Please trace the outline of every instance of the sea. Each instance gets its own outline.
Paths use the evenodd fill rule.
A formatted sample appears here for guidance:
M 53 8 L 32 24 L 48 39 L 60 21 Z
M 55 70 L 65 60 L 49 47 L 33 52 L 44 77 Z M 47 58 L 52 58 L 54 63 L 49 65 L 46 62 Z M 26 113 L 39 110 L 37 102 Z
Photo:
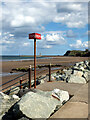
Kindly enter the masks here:
M 35 58 L 33 56 L 0 56 L 0 61 L 16 61 L 29 60 L 33 60 Z M 40 56 L 36 57 L 36 59 L 48 59 L 52 57 L 43 57 L 41 56 L 39 57 Z

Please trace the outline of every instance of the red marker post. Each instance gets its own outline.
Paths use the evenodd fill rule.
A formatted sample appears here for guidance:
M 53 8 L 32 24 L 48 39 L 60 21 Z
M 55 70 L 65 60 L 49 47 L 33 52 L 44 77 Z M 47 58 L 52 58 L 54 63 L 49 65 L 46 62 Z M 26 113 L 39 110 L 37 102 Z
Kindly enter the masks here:
M 33 33 L 29 34 L 29 39 L 34 39 L 34 88 L 36 88 L 36 39 L 41 39 L 41 34 L 36 33 Z

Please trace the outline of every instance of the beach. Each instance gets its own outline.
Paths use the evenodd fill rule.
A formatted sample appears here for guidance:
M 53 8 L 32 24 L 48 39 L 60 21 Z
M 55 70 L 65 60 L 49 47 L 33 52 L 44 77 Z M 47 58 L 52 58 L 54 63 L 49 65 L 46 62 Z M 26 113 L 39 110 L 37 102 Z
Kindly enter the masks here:
M 67 67 L 73 66 L 72 68 L 70 68 L 69 70 L 66 70 L 66 73 L 68 73 L 68 71 L 70 71 L 70 69 L 72 69 L 71 71 L 73 71 L 74 70 L 74 72 L 76 73 L 76 72 L 79 72 L 77 73 L 77 77 L 76 78 L 78 77 L 78 80 L 79 80 L 78 83 L 73 83 L 72 82 L 71 83 L 69 82 L 68 83 L 66 81 L 61 81 L 61 80 L 59 80 L 59 78 L 58 78 L 58 73 L 57 76 L 54 76 L 58 78 L 58 80 L 54 80 L 51 82 L 51 81 L 48 81 L 48 79 L 47 76 L 45 76 L 46 77 L 46 79 L 44 79 L 44 83 L 43 82 L 41 82 L 41 84 L 39 84 L 37 85 L 36 89 L 34 89 L 33 85 L 31 89 L 29 89 L 25 86 L 23 87 L 23 89 L 21 89 L 21 93 L 20 94 L 24 95 L 24 94 L 28 94 L 29 92 L 30 91 L 31 94 L 31 91 L 37 90 L 36 91 L 42 90 L 40 91 L 40 95 L 42 91 L 43 93 L 46 91 L 46 92 L 49 91 L 49 92 L 54 90 L 57 89 L 57 90 L 61 90 L 61 91 L 63 90 L 65 92 L 69 93 L 68 95 L 69 95 L 69 100 L 66 103 L 62 105 L 62 107 L 60 109 L 58 109 L 58 111 L 55 112 L 54 114 L 51 114 L 50 119 L 52 119 L 52 118 L 87 118 L 88 117 L 88 83 L 87 84 L 82 82 L 82 83 L 79 83 L 80 80 L 81 78 L 83 80 L 84 78 L 82 78 L 82 76 L 80 77 L 81 73 L 84 73 L 85 71 L 83 72 L 83 70 L 85 70 L 84 67 L 83 67 L 83 70 L 82 70 L 79 67 L 77 67 L 77 70 L 76 69 L 75 70 L 73 68 L 77 66 L 77 64 L 78 64 L 78 66 L 80 65 L 83 66 L 83 64 L 87 64 L 86 60 L 88 60 L 88 57 L 54 57 L 49 59 L 43 59 L 41 60 L 41 59 L 40 60 L 37 60 L 37 65 L 46 65 L 47 64 L 58 64 L 63 66 L 67 66 Z M 2 70 L 3 72 L 8 72 L 9 73 L 13 68 L 17 68 L 18 67 L 19 68 L 19 67 L 27 67 L 28 69 L 29 65 L 32 65 L 33 66 L 33 61 L 31 60 L 30 61 L 8 61 L 8 62 L 6 62 L 4 61 L 4 62 L 2 62 Z M 7 87 L 6 85 L 3 85 L 2 89 L 3 88 L 3 92 L 5 92 L 4 90 L 9 90 L 10 89 L 11 92 L 13 90 L 13 92 L 11 94 L 13 93 L 13 97 L 15 93 L 14 93 L 16 88 L 18 88 L 20 90 L 20 88 L 18 87 L 15 88 L 14 90 L 13 90 L 13 87 L 16 85 L 15 82 L 19 82 L 18 85 L 20 84 L 20 80 L 21 78 L 17 79 L 17 81 L 15 80 L 9 83 Z M 36 71 L 36 77 L 42 76 L 42 75 L 45 75 L 49 73 L 49 69 L 44 67 L 44 68 L 41 68 Z M 4 76 L 4 77 L 2 77 L 2 83 L 4 83 L 12 79 L 14 79 L 16 77 L 21 74 L 23 74 L 23 72 L 18 74 L 18 75 L 9 75 L 9 76 Z M 30 104 L 30 106 L 32 106 L 32 104 L 30 104 L 30 100 L 33 101 L 33 100 L 31 100 L 32 97 L 29 99 L 29 97 L 28 98 L 29 103 L 28 104 L 25 104 L 25 107 L 27 105 L 26 109 L 30 107 L 28 107 L 29 105 L 28 104 Z M 27 82 L 28 81 L 28 74 L 25 75 L 23 79 L 25 78 L 26 80 L 25 81 Z M 53 70 L 50 71 L 55 72 L 58 71 L 60 69 L 64 68 L 64 67 L 61 67 L 58 69 L 53 71 Z M 34 71 L 33 70 L 31 75 L 32 75 L 32 80 L 33 80 L 33 74 L 34 74 Z M 41 112 L 44 112 L 44 115 L 46 113 L 45 110 L 43 110 L 41 112 L 39 112 L 39 115 Z M 54 96 L 53 99 L 55 99 L 54 103 L 56 101 L 56 98 Z M 72 73 L 70 73 L 71 76 L 73 75 L 73 77 L 76 75 L 73 75 Z M 24 103 L 26 103 L 27 102 L 27 97 Z M 59 75 L 62 75 L 63 78 L 63 73 L 62 74 L 61 73 Z M 43 97 L 46 97 L 43 95 L 42 99 L 44 100 Z M 34 105 L 37 99 L 34 101 Z M 42 104 L 42 108 L 43 108 L 44 104 Z M 32 93 L 33 95 L 37 95 L 34 93 L 34 94 Z M 25 92 L 25 90 L 28 92 L 24 93 Z M 9 91 L 6 93 L 9 94 Z M 81 61 L 85 61 L 85 62 L 81 62 Z M 48 100 L 46 101 L 46 105 Z M 8 113 L 6 118 L 8 117 Z M 77 63 L 76 65 L 73 64 Z M 77 63 L 77 62 L 80 62 L 80 63 Z M 86 78 L 85 78 L 85 81 L 86 81 Z M 26 85 L 26 84 L 29 85 L 27 83 L 25 84 Z M 40 99 L 41 99 L 41 96 L 40 96 Z M 38 109 L 35 107 L 35 109 Z M 78 73 L 80 73 L 79 75 Z M 7 88 L 9 86 L 9 88 Z M 25 89 L 24 87 L 26 87 Z M 51 107 L 49 106 L 49 108 Z M 51 113 L 53 113 L 50 111 Z M 88 71 L 88 68 L 87 68 Z M 43 81 L 43 78 L 42 81 Z M 76 81 L 77 81 L 77 78 Z M 50 96 L 51 99 L 51 96 Z M 66 96 L 64 95 L 66 97 Z
M 51 57 L 47 59 L 37 59 L 36 61 L 37 65 L 42 65 L 51 64 L 49 63 L 54 64 L 60 64 L 66 66 L 74 65 L 76 62 L 85 61 L 83 60 L 88 60 L 88 57 L 69 57 L 61 56 L 63 57 L 59 56 L 55 57 L 57 56 L 53 56 L 51 59 Z M 21 61 L 3 61 L 2 64 L 2 72 L 5 73 L 9 73 L 13 70 L 11 69 L 18 68 L 22 68 L 20 67 L 25 68 L 29 68 L 29 66 L 30 64 L 33 68 L 34 64 L 34 61 L 32 60 L 23 60 Z M 17 75 L 18 77 L 17 73 L 16 75 L 3 76 L 2 79 L 2 83 L 6 82 L 7 81 L 16 77 Z M 48 73 L 48 68 L 45 72 L 44 69 L 41 73 L 41 70 L 38 70 L 37 73 L 38 71 L 38 76 L 44 74 Z M 1 69 L 1 65 L 0 67 Z M 40 71 L 40 74 L 39 72 Z

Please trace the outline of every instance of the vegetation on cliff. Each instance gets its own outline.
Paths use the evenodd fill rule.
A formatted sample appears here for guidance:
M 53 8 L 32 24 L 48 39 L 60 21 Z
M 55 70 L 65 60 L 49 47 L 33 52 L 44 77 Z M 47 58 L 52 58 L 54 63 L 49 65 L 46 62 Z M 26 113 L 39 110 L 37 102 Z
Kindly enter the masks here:
M 85 57 L 89 57 L 90 56 L 90 52 L 87 48 L 85 51 L 78 50 L 74 50 L 70 51 L 70 50 L 65 53 L 64 56 L 76 56 Z

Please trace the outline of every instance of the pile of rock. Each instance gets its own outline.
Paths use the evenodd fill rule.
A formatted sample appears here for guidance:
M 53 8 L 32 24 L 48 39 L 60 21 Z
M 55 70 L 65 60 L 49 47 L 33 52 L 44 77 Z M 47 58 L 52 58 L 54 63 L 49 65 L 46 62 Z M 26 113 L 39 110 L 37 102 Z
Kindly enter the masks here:
M 61 71 L 57 73 L 52 74 L 52 79 L 56 79 L 58 81 L 62 81 L 74 83 L 87 83 L 89 81 L 88 77 L 90 70 L 90 68 L 89 63 L 90 65 L 89 61 L 82 61 L 84 62 L 79 62 L 77 63 L 72 67 L 68 69 L 64 69 Z
M 9 108 L 19 100 L 21 99 L 16 95 L 14 95 L 14 94 L 9 96 L 1 92 L 0 93 L 0 120 L 1 120 L 2 116 L 4 116 L 7 111 L 8 113 Z
M 19 120 L 29 120 L 30 118 L 33 119 L 41 118 L 45 118 L 45 119 L 50 117 L 50 115 L 60 108 L 65 102 L 69 100 L 69 95 L 67 91 L 59 90 L 60 89 L 55 89 L 52 91 L 48 91 L 46 92 L 39 90 L 34 89 L 33 91 L 30 91 L 25 94 L 20 98 L 18 96 L 14 95 L 12 96 L 13 98 L 13 103 L 9 102 L 12 101 L 10 96 L 6 95 L 2 93 L 0 94 L 2 97 L 1 96 L 0 100 L 2 100 L 2 102 L 0 102 L 2 105 L 3 107 L 1 112 L 0 110 L 0 118 L 1 116 L 3 120 L 14 120 L 12 119 Z M 4 113 L 7 112 L 6 114 Z M 3 115 L 2 113 L 3 111 Z

